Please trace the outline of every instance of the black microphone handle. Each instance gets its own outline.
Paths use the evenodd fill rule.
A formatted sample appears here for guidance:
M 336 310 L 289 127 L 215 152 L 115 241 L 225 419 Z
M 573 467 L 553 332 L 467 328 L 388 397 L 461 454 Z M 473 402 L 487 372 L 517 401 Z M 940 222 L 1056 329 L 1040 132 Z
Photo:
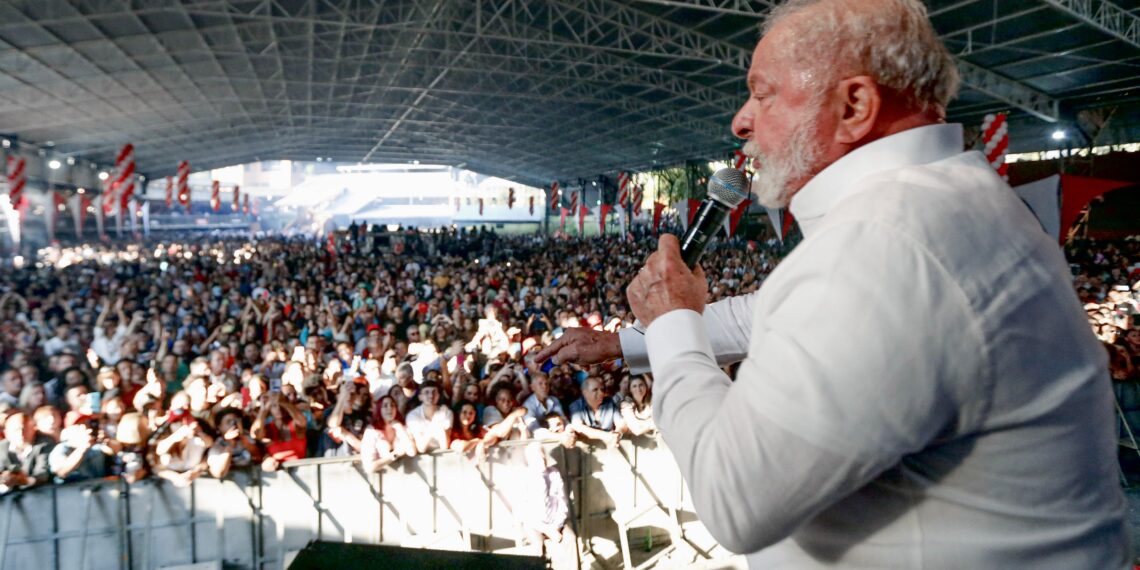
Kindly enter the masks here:
M 727 206 L 711 199 L 706 199 L 701 204 L 690 226 L 682 238 L 680 244 L 681 254 L 684 261 L 690 269 L 695 268 L 700 260 L 710 238 L 715 235 L 723 227 L 723 223 L 730 210 Z

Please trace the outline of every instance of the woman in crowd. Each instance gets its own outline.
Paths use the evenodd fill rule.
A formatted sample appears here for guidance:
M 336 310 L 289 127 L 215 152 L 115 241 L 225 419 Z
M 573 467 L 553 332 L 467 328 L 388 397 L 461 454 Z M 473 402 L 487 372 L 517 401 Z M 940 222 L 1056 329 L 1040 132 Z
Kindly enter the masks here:
M 479 424 L 478 413 L 475 403 L 467 400 L 461 402 L 456 406 L 454 423 L 451 433 L 451 442 L 450 449 L 463 454 L 473 453 L 476 462 L 481 463 L 486 454 L 486 430 Z
M 650 385 L 645 376 L 637 376 L 629 379 L 629 393 L 621 403 L 620 408 L 621 414 L 630 433 L 635 436 L 644 435 L 655 430 L 652 415 L 652 393 Z
M 362 438 L 360 452 L 362 464 L 368 472 L 377 472 L 386 465 L 404 456 L 413 456 L 417 453 L 415 446 L 405 427 L 396 401 L 390 396 L 384 396 L 376 403 L 372 425 L 366 429 Z

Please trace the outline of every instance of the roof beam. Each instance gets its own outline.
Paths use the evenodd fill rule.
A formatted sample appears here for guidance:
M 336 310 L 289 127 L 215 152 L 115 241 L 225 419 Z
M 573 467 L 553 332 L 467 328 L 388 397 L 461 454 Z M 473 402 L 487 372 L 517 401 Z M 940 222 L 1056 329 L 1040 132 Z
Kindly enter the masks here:
M 1140 48 L 1140 16 L 1133 13 L 1107 0 L 1044 0 L 1045 3 L 1072 16 L 1104 33 L 1108 34 L 1129 44 L 1134 47 Z
M 1045 94 L 1019 82 L 1014 81 L 1004 76 L 959 59 L 956 62 L 962 81 L 974 89 L 1004 102 L 1046 122 L 1056 122 L 1060 119 L 1059 102 Z
M 963 82 L 972 88 L 998 99 L 1031 115 L 1048 122 L 1056 122 L 1059 118 L 1059 103 L 1047 95 L 1024 84 L 960 59 L 956 58 L 957 67 Z M 716 0 L 669 0 L 667 4 L 682 6 L 686 8 L 714 11 L 721 11 L 709 5 L 723 3 Z M 1088 4 L 1095 0 L 1045 0 L 1051 4 Z M 761 12 L 747 13 L 740 11 L 738 15 L 746 15 L 754 17 L 762 17 Z

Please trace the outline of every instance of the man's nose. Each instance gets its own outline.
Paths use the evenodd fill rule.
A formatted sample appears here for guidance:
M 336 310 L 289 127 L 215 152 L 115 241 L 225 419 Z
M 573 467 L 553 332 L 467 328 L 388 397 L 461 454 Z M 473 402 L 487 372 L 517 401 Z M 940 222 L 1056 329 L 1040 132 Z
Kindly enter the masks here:
M 752 130 L 754 116 L 753 99 L 749 98 L 737 112 L 732 121 L 732 130 L 735 136 L 742 139 L 749 139 L 754 131 Z

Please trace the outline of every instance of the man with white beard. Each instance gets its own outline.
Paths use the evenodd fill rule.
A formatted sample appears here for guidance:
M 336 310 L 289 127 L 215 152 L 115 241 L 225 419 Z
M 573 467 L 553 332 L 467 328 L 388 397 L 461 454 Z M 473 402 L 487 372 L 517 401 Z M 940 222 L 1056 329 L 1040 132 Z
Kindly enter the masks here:
M 703 271 L 685 268 L 676 237 L 667 234 L 627 289 L 629 304 L 645 329 L 609 333 L 572 329 L 536 357 L 589 364 L 624 356 L 634 373 L 654 372 L 653 416 L 691 491 L 697 513 L 715 538 L 733 552 L 748 553 L 753 568 L 1126 568 L 1128 547 L 1123 496 L 1116 480 L 1115 436 L 1106 354 L 1090 331 L 1071 286 L 1062 252 L 979 152 L 964 152 L 961 126 L 944 124 L 945 110 L 958 85 L 956 67 L 917 0 L 790 0 L 770 12 L 748 74 L 749 97 L 732 122 L 758 172 L 754 187 L 765 206 L 789 206 L 803 230 L 804 241 L 776 268 L 757 293 L 705 305 L 709 287 Z M 719 366 L 741 362 L 734 382 Z

